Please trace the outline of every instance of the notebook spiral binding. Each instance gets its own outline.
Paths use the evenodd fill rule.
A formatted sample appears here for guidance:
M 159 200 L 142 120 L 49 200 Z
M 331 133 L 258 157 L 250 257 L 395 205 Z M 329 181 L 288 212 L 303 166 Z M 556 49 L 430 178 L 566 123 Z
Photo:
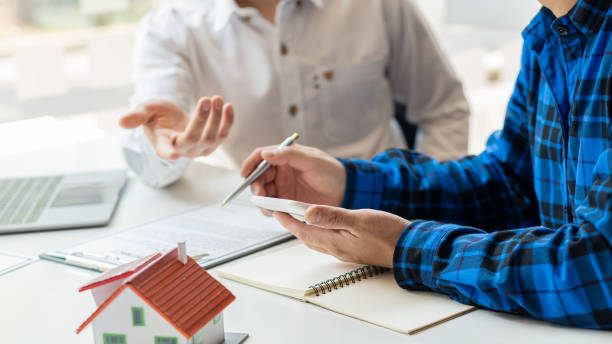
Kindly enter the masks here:
M 353 270 L 346 273 L 316 284 L 309 286 L 309 290 L 313 292 L 317 296 L 324 294 L 353 283 L 353 284 L 367 278 L 384 273 L 391 269 L 368 265 Z

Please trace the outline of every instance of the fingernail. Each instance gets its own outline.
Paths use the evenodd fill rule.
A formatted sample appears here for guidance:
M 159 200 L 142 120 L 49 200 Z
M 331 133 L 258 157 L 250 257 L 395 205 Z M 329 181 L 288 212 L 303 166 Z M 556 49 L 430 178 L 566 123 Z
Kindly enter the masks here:
M 215 105 L 215 106 L 217 110 L 221 110 L 223 106 L 223 103 L 221 101 L 217 101 Z
M 321 212 L 319 211 L 317 211 L 308 218 L 310 219 L 309 223 L 314 224 L 319 224 L 321 220 Z
M 203 106 L 203 111 L 208 112 L 210 109 L 210 102 L 208 101 L 204 103 Z

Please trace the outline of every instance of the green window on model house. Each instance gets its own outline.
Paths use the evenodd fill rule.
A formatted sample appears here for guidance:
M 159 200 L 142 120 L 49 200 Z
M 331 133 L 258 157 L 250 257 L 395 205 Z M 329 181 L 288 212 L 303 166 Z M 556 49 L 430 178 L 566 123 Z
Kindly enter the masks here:
M 213 321 L 213 325 L 217 324 L 221 319 L 221 314 L 220 314 L 214 318 Z
M 143 308 L 137 307 L 133 307 L 131 308 L 132 314 L 133 326 L 145 326 L 144 313 L 144 312 Z
M 126 344 L 126 336 L 122 334 L 103 334 L 103 344 Z
M 178 344 L 178 340 L 177 337 L 165 337 L 155 336 L 154 339 L 154 344 Z

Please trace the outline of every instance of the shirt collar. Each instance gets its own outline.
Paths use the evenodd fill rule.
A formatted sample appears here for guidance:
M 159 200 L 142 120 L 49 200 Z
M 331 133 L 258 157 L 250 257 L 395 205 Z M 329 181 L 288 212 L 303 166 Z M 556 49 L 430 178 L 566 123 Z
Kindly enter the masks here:
M 215 30 L 223 28 L 229 20 L 239 8 L 234 0 L 215 0 L 214 3 L 213 11 L 211 11 L 212 19 L 213 26 Z
M 599 31 L 605 17 L 610 6 L 610 0 L 579 0 L 575 6 L 564 16 L 569 20 L 578 31 L 585 35 L 591 35 Z M 544 36 L 549 34 L 550 26 L 556 18 L 554 14 L 548 9 L 543 6 L 539 12 L 525 29 L 522 36 L 527 40 L 530 36 Z
M 581 32 L 585 35 L 591 35 L 598 32 L 610 7 L 610 0 L 580 0 L 570 11 L 567 16 L 577 30 Z
M 215 0 L 216 5 L 212 15 L 214 15 L 213 22 L 215 23 L 214 27 L 219 28 L 225 26 L 230 19 L 234 15 L 246 15 L 246 13 L 240 13 L 246 9 L 243 9 L 238 6 L 235 0 Z M 319 9 L 323 8 L 323 0 L 306 0 L 311 2 Z

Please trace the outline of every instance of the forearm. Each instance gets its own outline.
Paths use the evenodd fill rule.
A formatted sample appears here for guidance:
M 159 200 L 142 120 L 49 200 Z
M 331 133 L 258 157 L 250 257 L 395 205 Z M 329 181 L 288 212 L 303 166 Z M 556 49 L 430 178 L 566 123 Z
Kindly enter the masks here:
M 490 233 L 475 228 L 424 221 L 416 221 L 405 230 L 398 241 L 394 255 L 394 271 L 397 282 L 401 287 L 409 289 L 427 289 L 446 294 L 458 301 L 501 311 L 527 314 L 544 320 L 576 326 L 596 328 L 612 328 L 611 303 L 603 300 L 612 300 L 612 252 L 609 241 L 588 222 L 581 225 L 570 224 L 556 230 L 540 227 Z
M 346 168 L 347 182 L 343 207 L 349 208 L 370 208 L 382 210 L 396 214 L 407 219 L 425 219 L 476 226 L 493 230 L 537 224 L 537 207 L 532 206 L 535 198 L 529 187 L 509 174 L 494 156 L 486 152 L 480 155 L 452 161 L 441 162 L 421 154 L 399 150 L 389 150 L 382 153 L 369 162 L 358 160 L 341 160 Z
M 137 129 L 123 132 L 122 139 L 122 145 L 124 156 L 129 167 L 145 184 L 155 188 L 163 188 L 177 181 L 183 174 L 191 159 L 183 158 L 173 161 L 161 159 L 156 153 L 141 127 Z

